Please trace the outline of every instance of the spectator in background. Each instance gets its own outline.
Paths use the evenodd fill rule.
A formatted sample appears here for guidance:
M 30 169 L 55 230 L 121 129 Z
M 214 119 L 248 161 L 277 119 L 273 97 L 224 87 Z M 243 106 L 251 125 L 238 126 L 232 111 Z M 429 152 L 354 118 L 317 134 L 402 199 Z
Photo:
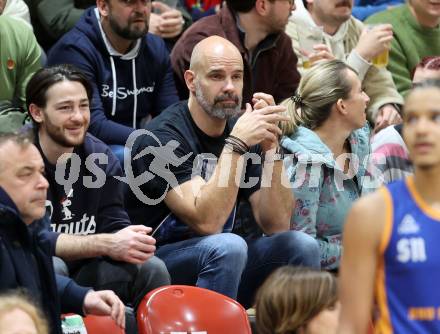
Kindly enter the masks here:
M 55 276 L 51 258 L 55 251 L 43 231 L 47 229 L 49 222 L 45 215 L 45 203 L 48 184 L 44 176 L 44 163 L 38 150 L 25 135 L 18 135 L 9 133 L 0 135 L 0 292 L 7 292 L 18 289 L 24 290 L 43 311 L 48 320 L 49 326 L 52 334 L 61 334 L 61 324 L 60 319 L 61 313 L 72 312 L 82 314 L 110 315 L 116 321 L 119 326 L 124 327 L 124 306 L 117 296 L 111 291 L 106 290 L 96 292 L 88 288 L 81 287 L 67 277 Z
M 15 294 L 0 295 L 0 333 L 7 334 L 48 334 L 49 332 L 47 322 L 42 313 L 29 299 L 26 295 Z
M 282 123 L 284 135 L 281 144 L 290 155 L 286 158 L 287 173 L 290 180 L 296 204 L 290 225 L 292 229 L 307 233 L 317 239 L 321 250 L 321 266 L 325 269 L 337 270 L 342 253 L 342 231 L 346 215 L 353 202 L 364 192 L 364 180 L 366 175 L 370 150 L 369 141 L 370 128 L 366 124 L 366 109 L 370 98 L 363 92 L 360 81 L 353 69 L 340 60 L 324 61 L 305 72 L 295 97 L 284 102 L 288 109 L 290 121 Z
M 367 19 L 366 23 L 387 23 L 392 24 L 394 36 L 391 46 L 389 63 L 387 67 L 391 73 L 398 90 L 404 97 L 412 87 L 411 76 L 412 71 L 421 60 L 423 58 L 429 56 L 440 56 L 440 6 L 438 2 L 427 0 L 408 0 L 406 4 L 374 15 Z
M 340 304 L 338 300 L 338 292 L 336 279 L 331 273 L 305 268 L 297 268 L 290 266 L 285 266 L 278 269 L 271 274 L 260 288 L 257 294 L 255 303 L 257 328 L 259 334 L 289 334 L 293 333 L 302 334 L 336 334 L 340 309 Z
M 38 41 L 44 48 L 47 51 L 66 33 L 74 27 L 87 8 L 96 5 L 96 0 L 25 0 L 29 7 L 32 21 Z M 157 34 L 164 38 L 167 43 L 174 44 L 176 37 L 180 35 L 191 23 L 191 16 L 180 3 L 178 0 L 176 10 L 167 6 L 176 0 L 162 0 L 153 2 L 153 8 L 156 6 L 161 9 L 159 13 L 152 13 L 150 19 L 150 33 Z
M 17 130 L 22 126 L 26 117 L 25 106 L 25 90 L 27 83 L 34 72 L 38 70 L 41 66 L 41 50 L 31 30 L 26 24 L 21 21 L 6 15 L 0 15 L 0 132 L 8 132 Z M 0 1 L 0 14 L 2 11 L 2 7 L 5 3 Z
M 438 56 L 426 57 L 422 59 L 422 61 L 417 65 L 413 71 L 412 79 L 412 83 L 415 84 L 425 80 L 434 79 L 440 79 L 440 55 Z
M 29 9 L 26 3 L 22 0 L 0 0 L 0 15 L 1 13 L 1 1 L 5 1 L 5 6 L 3 14 L 17 19 L 23 22 L 33 31 L 34 31 L 31 21 Z M 40 44 L 41 52 L 41 63 L 43 67 L 46 63 L 47 59 L 46 54 L 44 50 Z
M 176 83 L 181 99 L 188 98 L 188 90 L 185 83 L 184 74 L 189 67 L 192 50 L 197 43 L 208 36 L 217 35 L 225 38 L 232 42 L 238 49 L 243 57 L 244 66 L 243 109 L 246 102 L 251 102 L 253 93 L 262 92 L 272 95 L 277 103 L 292 95 L 298 84 L 300 76 L 296 68 L 297 59 L 291 47 L 289 38 L 284 32 L 290 13 L 294 8 L 293 0 L 228 0 L 218 14 L 203 18 L 191 26 L 179 40 L 176 44 L 171 55 L 172 65 L 175 73 Z
M 93 96 L 91 104 L 91 114 L 90 133 L 108 145 L 116 145 L 112 147 L 119 160 L 123 158 L 123 148 L 130 134 L 164 109 L 178 100 L 167 48 L 161 38 L 148 33 L 149 19 L 152 3 L 148 0 L 131 0 L 126 2 L 118 0 L 97 0 L 97 6 L 88 9 L 74 28 L 55 44 L 48 56 L 48 65 L 71 63 L 83 71 L 93 85 Z
M 374 154 L 373 156 L 375 165 L 382 173 L 384 183 L 388 183 L 397 180 L 405 178 L 413 173 L 413 167 L 409 157 L 409 153 L 407 147 L 402 138 L 402 124 L 390 126 L 382 130 L 373 136 L 371 143 L 371 150 Z M 435 57 L 426 57 L 417 65 L 413 72 L 413 85 L 416 85 L 426 80 L 435 79 L 440 80 L 440 56 Z
M 23 22 L 32 30 L 33 30 L 33 28 L 31 24 L 31 21 L 28 7 L 24 1 L 22 0 L 0 0 L 0 14 L 6 15 L 19 19 Z M 4 3 L 4 7 L 3 14 L 1 9 L 2 5 L 1 6 L 2 1 Z
M 222 0 L 183 0 L 186 7 L 190 13 L 192 17 L 193 23 L 203 17 L 215 14 L 219 12 Z
M 406 0 L 354 0 L 353 16 L 362 21 L 363 21 L 370 16 L 378 12 L 387 10 L 395 6 L 403 4 Z
M 401 118 L 398 111 L 403 103 L 403 99 L 397 91 L 390 73 L 384 68 L 380 68 L 372 64 L 373 58 L 389 48 L 389 43 L 393 36 L 392 27 L 388 25 L 377 27 L 368 31 L 360 21 L 351 16 L 352 6 L 352 0 L 307 0 L 307 7 L 299 8 L 294 12 L 286 28 L 286 33 L 291 37 L 293 47 L 299 58 L 298 69 L 303 73 L 307 70 L 302 66 L 306 60 L 310 60 L 311 64 L 324 59 L 337 59 L 342 60 L 355 69 L 362 83 L 363 88 L 371 100 L 367 110 L 369 120 L 378 130 L 392 124 L 401 123 Z M 323 44 L 315 44 L 315 51 L 306 55 L 301 49 L 300 36 L 310 40 L 311 38 L 306 27 L 316 27 L 323 26 Z
M 158 1 L 152 1 L 152 7 L 153 11 L 150 15 L 150 21 L 149 32 L 162 37 L 165 41 L 168 47 L 169 51 L 171 51 L 175 43 L 181 35 L 192 23 L 192 18 L 183 5 L 180 0 L 162 0 Z

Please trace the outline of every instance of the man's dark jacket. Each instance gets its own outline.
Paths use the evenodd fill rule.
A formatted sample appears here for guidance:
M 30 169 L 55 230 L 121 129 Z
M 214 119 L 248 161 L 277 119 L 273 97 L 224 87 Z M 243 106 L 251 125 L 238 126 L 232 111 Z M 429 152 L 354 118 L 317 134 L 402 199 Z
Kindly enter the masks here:
M 0 186 L 0 292 L 2 293 L 17 289 L 24 290 L 44 312 L 48 320 L 52 334 L 61 333 L 61 327 L 60 318 L 61 312 L 83 313 L 82 307 L 85 296 L 90 289 L 77 286 L 71 279 L 61 276 L 55 276 L 52 264 L 53 247 L 47 236 L 48 221 L 44 218 L 27 226 L 20 218 L 17 207 L 5 191 Z

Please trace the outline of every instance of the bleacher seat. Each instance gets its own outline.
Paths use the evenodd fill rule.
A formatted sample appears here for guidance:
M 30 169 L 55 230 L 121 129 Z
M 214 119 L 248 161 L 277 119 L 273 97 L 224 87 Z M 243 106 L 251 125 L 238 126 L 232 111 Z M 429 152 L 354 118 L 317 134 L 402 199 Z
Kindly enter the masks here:
M 137 318 L 139 334 L 174 334 L 178 333 L 205 334 L 223 334 L 228 333 L 251 334 L 251 330 L 245 309 L 238 303 L 232 299 L 221 294 L 206 289 L 190 286 L 172 285 L 155 289 L 146 295 L 139 305 L 137 312 Z

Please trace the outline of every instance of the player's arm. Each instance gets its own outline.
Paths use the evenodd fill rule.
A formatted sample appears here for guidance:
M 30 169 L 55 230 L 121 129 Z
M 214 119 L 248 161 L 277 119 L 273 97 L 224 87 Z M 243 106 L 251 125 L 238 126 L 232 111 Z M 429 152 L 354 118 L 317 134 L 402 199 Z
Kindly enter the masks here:
M 343 334 L 348 334 L 367 333 L 368 326 L 372 317 L 374 286 L 381 240 L 382 231 L 385 224 L 386 214 L 386 206 L 384 195 L 381 190 L 365 197 L 356 202 L 349 213 L 344 230 L 343 241 L 343 252 L 340 270 L 340 299 L 342 307 L 341 312 L 339 329 L 338 333 Z

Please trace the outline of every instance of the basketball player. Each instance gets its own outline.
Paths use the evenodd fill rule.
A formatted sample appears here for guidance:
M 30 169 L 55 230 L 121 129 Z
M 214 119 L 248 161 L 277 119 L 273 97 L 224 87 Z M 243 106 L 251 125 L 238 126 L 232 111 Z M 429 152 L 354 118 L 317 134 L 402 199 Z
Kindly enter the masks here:
M 355 203 L 347 219 L 344 234 L 344 251 L 341 267 L 341 300 L 342 306 L 339 333 L 345 334 L 366 333 L 375 306 L 378 312 L 374 312 L 375 328 L 376 333 L 440 333 L 440 128 L 440 81 L 426 81 L 421 83 L 408 94 L 404 110 L 403 137 L 408 147 L 410 157 L 414 165 L 415 174 L 403 180 L 392 183 Z

